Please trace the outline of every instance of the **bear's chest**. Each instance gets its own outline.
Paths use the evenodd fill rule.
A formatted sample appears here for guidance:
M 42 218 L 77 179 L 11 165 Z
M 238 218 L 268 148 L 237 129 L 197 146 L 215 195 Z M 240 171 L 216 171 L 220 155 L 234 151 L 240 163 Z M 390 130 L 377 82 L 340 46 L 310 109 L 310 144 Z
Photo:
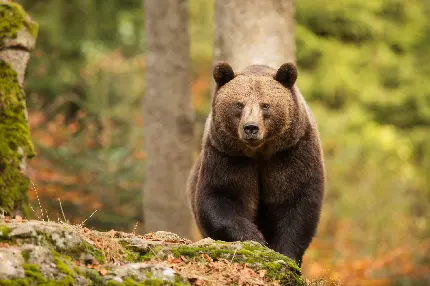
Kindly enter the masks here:
M 291 196 L 296 184 L 295 179 L 295 170 L 291 167 L 291 163 L 288 157 L 282 156 L 259 162 L 257 169 L 258 169 L 258 178 L 259 200 L 260 204 L 271 204 L 283 202 Z

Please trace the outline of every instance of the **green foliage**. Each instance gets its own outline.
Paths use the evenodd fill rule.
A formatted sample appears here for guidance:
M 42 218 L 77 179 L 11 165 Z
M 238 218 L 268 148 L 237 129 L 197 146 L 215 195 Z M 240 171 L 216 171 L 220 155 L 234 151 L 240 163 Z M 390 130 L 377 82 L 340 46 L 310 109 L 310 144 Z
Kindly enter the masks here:
M 80 107 L 80 101 L 91 97 L 86 85 L 86 78 L 82 76 L 81 71 L 84 66 L 97 60 L 105 53 L 120 47 L 128 54 L 133 54 L 142 44 L 143 13 L 141 9 L 142 1 L 134 0 L 96 0 L 92 1 L 82 0 L 50 0 L 41 2 L 30 0 L 18 0 L 40 25 L 40 31 L 36 48 L 28 68 L 28 73 L 33 76 L 27 78 L 26 84 L 28 89 L 33 92 L 30 96 L 42 95 L 44 104 L 48 104 L 62 97 L 62 109 L 73 115 Z
M 310 102 L 318 121 L 326 155 L 328 183 L 327 201 L 330 205 L 325 212 L 325 224 L 330 217 L 353 218 L 356 223 L 355 242 L 364 239 L 358 232 L 374 234 L 367 236 L 364 252 L 377 252 L 377 245 L 384 241 L 392 245 L 397 244 L 401 233 L 425 231 L 421 223 L 423 215 L 428 212 L 428 204 L 422 199 L 429 198 L 429 179 L 422 176 L 430 171 L 430 147 L 430 86 L 426 81 L 428 65 L 421 59 L 424 39 L 429 37 L 429 22 L 425 13 L 425 1 L 365 1 L 353 0 L 338 2 L 324 1 L 297 1 L 297 59 L 300 73 L 298 83 L 302 92 Z
M 56 172 L 75 179 L 71 181 L 63 180 L 57 183 L 50 178 L 46 183 L 35 180 L 44 207 L 48 207 L 51 219 L 62 218 L 56 198 L 61 197 L 65 214 L 71 217 L 72 222 L 80 223 L 96 209 L 99 213 L 87 222 L 91 225 L 97 225 L 99 229 L 131 229 L 136 221 L 141 221 L 140 203 L 142 176 L 142 160 L 135 156 L 141 150 L 142 140 L 140 99 L 143 88 L 143 55 L 141 55 L 143 23 L 142 0 L 117 1 L 57 0 L 38 2 L 23 0 L 19 1 L 40 25 L 39 41 L 28 68 L 26 82 L 29 98 L 28 103 L 31 115 L 32 110 L 43 110 L 44 120 L 36 125 L 37 130 L 32 133 L 41 160 L 34 163 L 37 171 L 48 166 L 55 166 Z M 52 136 L 63 143 L 55 146 L 44 144 L 43 138 L 49 136 L 46 131 L 59 113 L 66 116 L 59 124 L 55 125 Z M 46 188 L 53 190 L 47 199 Z M 73 131 L 68 128 L 71 123 L 76 127 Z

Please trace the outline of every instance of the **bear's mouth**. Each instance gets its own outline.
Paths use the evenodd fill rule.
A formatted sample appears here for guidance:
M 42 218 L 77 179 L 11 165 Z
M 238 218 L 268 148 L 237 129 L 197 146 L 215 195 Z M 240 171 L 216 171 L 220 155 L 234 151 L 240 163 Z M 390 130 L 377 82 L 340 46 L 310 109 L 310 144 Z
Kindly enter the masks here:
M 257 147 L 263 143 L 262 137 L 261 139 L 260 136 L 254 135 L 246 135 L 241 138 L 244 143 L 253 147 Z

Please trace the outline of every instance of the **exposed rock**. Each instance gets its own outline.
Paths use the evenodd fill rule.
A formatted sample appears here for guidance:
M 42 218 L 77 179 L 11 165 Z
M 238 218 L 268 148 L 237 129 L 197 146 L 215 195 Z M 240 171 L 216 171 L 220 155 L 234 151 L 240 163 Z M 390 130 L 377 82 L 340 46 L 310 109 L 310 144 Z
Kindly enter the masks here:
M 206 238 L 195 243 L 168 232 L 159 232 L 142 235 L 111 231 L 107 232 L 100 232 L 77 226 L 61 223 L 38 221 L 7 221 L 0 218 L 0 285 L 37 285 L 41 284 L 52 285 L 210 285 L 305 285 L 298 267 L 292 260 L 255 242 L 241 242 L 227 243 Z
M 19 249 L 11 248 L 0 248 L 0 279 L 8 279 L 21 278 L 25 277 L 24 272 L 22 265 L 24 262 L 23 258 Z

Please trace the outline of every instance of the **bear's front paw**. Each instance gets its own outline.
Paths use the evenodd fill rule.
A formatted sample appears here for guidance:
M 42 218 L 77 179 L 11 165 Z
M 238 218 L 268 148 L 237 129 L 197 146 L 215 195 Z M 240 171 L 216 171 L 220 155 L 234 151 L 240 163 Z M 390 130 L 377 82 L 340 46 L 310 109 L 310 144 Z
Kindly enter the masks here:
M 244 230 L 248 232 L 241 240 L 250 240 L 255 241 L 263 245 L 268 245 L 264 236 L 260 231 L 256 225 L 251 222 L 245 219 L 244 224 L 242 227 L 242 230 Z
M 266 246 L 268 244 L 265 239 L 262 233 L 257 229 L 258 230 L 254 231 L 253 236 L 257 238 L 252 240 L 256 241 L 264 246 Z

